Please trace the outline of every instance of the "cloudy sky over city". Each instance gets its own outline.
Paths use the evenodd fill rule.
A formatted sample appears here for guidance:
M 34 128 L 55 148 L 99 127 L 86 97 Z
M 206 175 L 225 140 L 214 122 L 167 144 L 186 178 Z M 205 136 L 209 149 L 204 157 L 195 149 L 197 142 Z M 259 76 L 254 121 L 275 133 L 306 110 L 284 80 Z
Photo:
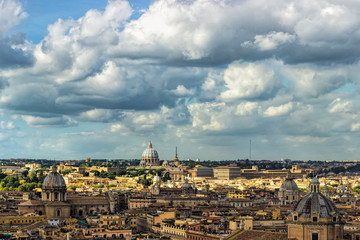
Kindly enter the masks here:
M 258 0 L 143 0 L 139 1 L 103 0 L 52 1 L 42 0 L 0 0 L 0 158 L 12 158 L 83 159 L 87 157 L 98 158 L 139 158 L 150 139 L 162 159 L 172 159 L 177 145 L 180 159 L 195 158 L 216 160 L 249 158 L 249 141 L 252 141 L 252 158 L 277 160 L 283 158 L 329 160 L 360 159 L 360 107 L 359 103 L 360 39 L 360 2 L 332 0 L 280 0 L 276 1 Z

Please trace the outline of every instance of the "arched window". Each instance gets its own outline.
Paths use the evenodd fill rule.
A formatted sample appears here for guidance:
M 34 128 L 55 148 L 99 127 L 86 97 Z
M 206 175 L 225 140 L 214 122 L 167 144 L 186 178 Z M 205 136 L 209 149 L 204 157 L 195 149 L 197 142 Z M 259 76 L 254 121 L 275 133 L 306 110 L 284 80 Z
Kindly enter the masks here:
M 40 217 L 42 215 L 42 211 L 39 211 L 38 214 Z
M 55 200 L 58 200 L 58 196 L 59 196 L 58 192 L 55 192 Z
M 51 198 L 50 197 L 50 196 L 49 192 L 46 193 L 47 199 Z
M 59 208 L 57 211 L 57 217 L 61 217 L 61 210 Z
M 82 216 L 83 214 L 83 210 L 79 210 L 79 216 Z

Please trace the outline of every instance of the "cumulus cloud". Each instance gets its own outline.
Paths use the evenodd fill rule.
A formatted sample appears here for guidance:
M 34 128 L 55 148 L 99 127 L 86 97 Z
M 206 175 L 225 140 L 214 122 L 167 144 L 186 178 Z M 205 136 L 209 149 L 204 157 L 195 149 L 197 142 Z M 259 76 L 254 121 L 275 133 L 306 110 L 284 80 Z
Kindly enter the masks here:
M 123 117 L 124 114 L 121 112 L 117 110 L 101 109 L 94 109 L 84 112 L 82 112 L 79 117 L 80 120 L 84 121 L 103 122 L 109 122 L 120 121 Z
M 23 9 L 20 3 L 21 2 L 9 0 L 2 0 L 0 3 L 0 22 L 2 23 L 0 26 L 0 36 L 2 36 L 13 27 L 19 24 L 23 19 L 27 17 L 27 13 L 23 11 Z
M 78 19 L 60 19 L 48 25 L 48 33 L 40 43 L 35 45 L 27 41 L 25 34 L 12 32 L 15 26 L 26 19 L 27 15 L 18 1 L 0 0 L 0 107 L 6 114 L 19 116 L 29 127 L 70 127 L 74 132 L 79 131 L 81 124 L 103 126 L 103 131 L 66 134 L 57 141 L 33 143 L 29 148 L 40 145 L 42 149 L 57 149 L 72 148 L 65 141 L 70 136 L 80 139 L 86 137 L 90 140 L 72 151 L 90 150 L 85 145 L 101 139 L 98 135 L 135 137 L 166 136 L 176 132 L 175 138 L 201 146 L 221 144 L 231 146 L 250 138 L 256 139 L 263 148 L 272 152 L 271 144 L 283 145 L 291 142 L 293 149 L 303 153 L 307 142 L 325 145 L 334 145 L 355 139 L 360 128 L 358 123 L 359 101 L 355 88 L 359 88 L 359 51 L 360 33 L 358 11 L 360 7 L 359 3 L 321 0 L 315 2 L 282 0 L 275 4 L 264 0 L 250 1 L 222 1 L 202 0 L 190 1 L 168 0 L 153 1 L 136 19 L 128 1 L 110 0 L 103 11 L 91 9 Z M 6 121 L 0 124 L 2 129 L 10 130 L 16 125 Z M 98 151 L 122 151 L 112 145 L 108 148 L 104 146 Z M 350 84 L 354 88 L 351 92 L 345 89 Z M 347 134 L 352 135 L 347 139 L 343 138 Z
M 276 48 L 281 44 L 288 43 L 295 41 L 295 36 L 288 33 L 280 32 L 271 32 L 271 33 L 264 35 L 256 35 L 255 38 L 254 45 L 261 49 L 262 50 L 266 51 L 267 50 L 272 50 Z
M 328 111 L 331 113 L 349 112 L 351 112 L 353 108 L 352 103 L 352 102 L 345 100 L 340 99 L 342 98 L 336 98 L 335 100 L 330 103 L 328 107 Z
M 73 126 L 77 124 L 77 121 L 74 120 L 67 116 L 53 117 L 46 117 L 48 118 L 41 117 L 37 117 L 26 115 L 22 115 L 21 117 L 29 126 L 36 127 L 56 127 Z
M 270 117 L 283 115 L 289 113 L 293 108 L 293 103 L 291 102 L 289 103 L 278 106 L 271 106 L 267 108 L 264 112 L 264 116 Z
M 28 48 L 24 33 L 9 33 L 12 28 L 20 23 L 24 19 L 27 17 L 27 13 L 23 11 L 21 3 L 17 1 L 13 0 L 1 0 L 0 3 L 0 68 L 9 68 L 23 66 L 28 66 L 33 63 L 33 59 L 31 49 Z
M 194 90 L 191 90 L 186 88 L 182 85 L 178 85 L 176 89 L 171 91 L 173 92 L 173 93 L 178 96 L 189 96 L 194 95 L 195 91 L 194 93 Z
M 276 92 L 281 86 L 281 82 L 274 71 L 274 70 L 263 64 L 249 63 L 242 63 L 236 62 L 232 64 L 225 70 L 224 75 L 225 86 L 229 89 L 221 93 L 221 99 L 228 100 L 246 98 L 250 99 L 253 98 L 266 98 L 273 97 Z

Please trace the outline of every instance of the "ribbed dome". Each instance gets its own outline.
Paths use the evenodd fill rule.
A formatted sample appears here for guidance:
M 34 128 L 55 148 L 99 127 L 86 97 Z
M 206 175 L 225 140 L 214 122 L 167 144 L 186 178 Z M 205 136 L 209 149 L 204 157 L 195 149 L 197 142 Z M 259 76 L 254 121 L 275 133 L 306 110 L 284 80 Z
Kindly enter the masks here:
M 55 165 L 53 166 L 52 167 L 52 172 L 47 175 L 44 180 L 43 183 L 42 187 L 45 189 L 51 189 L 56 188 L 54 189 L 65 188 L 66 190 L 66 184 L 64 179 L 61 174 L 58 173 Z
M 146 148 L 142 155 L 142 159 L 158 159 L 158 154 L 156 150 L 152 148 L 152 145 L 150 140 L 147 150 Z
M 320 184 L 319 180 L 317 179 L 319 178 L 314 177 L 311 181 L 310 183 L 319 183 Z
M 281 188 L 283 190 L 298 190 L 298 186 L 297 185 L 293 179 L 287 179 L 282 183 Z
M 328 218 L 339 213 L 333 202 L 328 198 L 321 193 L 320 192 L 320 182 L 316 177 L 311 180 L 309 187 L 311 191 L 301 199 L 297 204 L 294 211 L 298 213 L 299 217 L 308 218 L 313 214 L 319 214 L 319 218 Z
M 183 183 L 181 186 L 181 188 L 191 188 L 191 185 L 188 183 Z
M 313 213 L 318 213 L 320 214 L 320 218 L 327 218 L 333 215 L 338 213 L 338 211 L 333 202 L 326 197 L 322 194 L 318 192 L 310 192 L 301 199 L 298 203 L 295 209 L 295 210 L 299 215 L 299 217 L 309 218 L 312 212 Z
M 181 185 L 181 188 L 191 188 L 191 186 L 188 182 L 188 180 L 189 179 L 185 178 L 185 182 Z

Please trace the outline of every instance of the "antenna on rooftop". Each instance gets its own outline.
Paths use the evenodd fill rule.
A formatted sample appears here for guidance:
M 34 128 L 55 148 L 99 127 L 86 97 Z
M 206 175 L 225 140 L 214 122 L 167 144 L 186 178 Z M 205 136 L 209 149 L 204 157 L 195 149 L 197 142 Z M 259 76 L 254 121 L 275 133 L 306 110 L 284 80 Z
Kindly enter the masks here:
M 176 158 L 177 156 L 177 145 L 176 147 Z

